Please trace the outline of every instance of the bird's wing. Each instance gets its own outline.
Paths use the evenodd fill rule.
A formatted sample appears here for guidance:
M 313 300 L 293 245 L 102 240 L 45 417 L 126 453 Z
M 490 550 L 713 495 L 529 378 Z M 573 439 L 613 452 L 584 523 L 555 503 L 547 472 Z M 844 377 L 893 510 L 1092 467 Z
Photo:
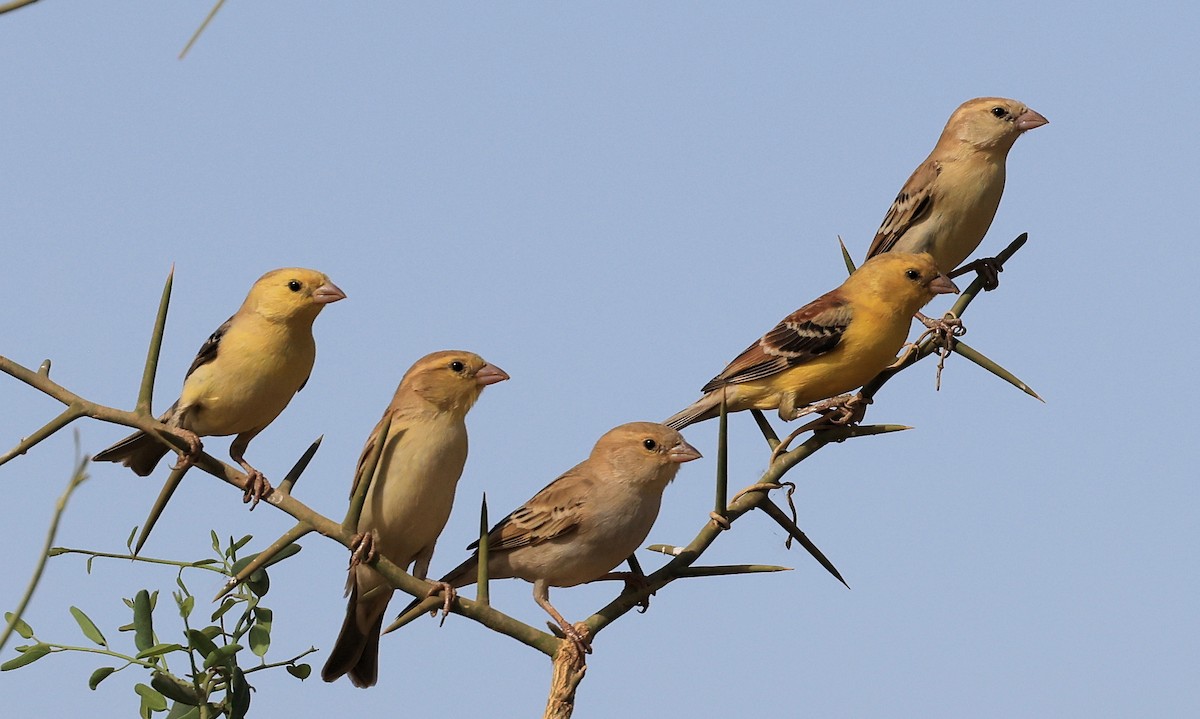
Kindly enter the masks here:
M 585 475 L 571 470 L 540 491 L 532 498 L 498 523 L 488 534 L 489 550 L 504 551 L 535 545 L 567 534 L 578 529 L 590 482 Z M 467 549 L 476 549 L 479 542 L 474 542 Z
M 892 250 L 900 239 L 911 227 L 929 214 L 933 203 L 932 187 L 941 170 L 941 163 L 933 160 L 926 160 L 914 171 L 897 196 L 888 211 L 867 253 L 867 259 Z
M 838 290 L 834 290 L 792 313 L 730 363 L 725 370 L 702 388 L 702 392 L 709 392 L 727 384 L 741 383 L 765 378 L 809 361 L 834 349 L 839 343 L 852 318 L 852 307 Z
M 215 360 L 218 354 L 220 342 L 222 338 L 229 329 L 234 318 L 232 316 L 207 338 L 197 353 L 185 376 L 185 380 L 198 368 Z

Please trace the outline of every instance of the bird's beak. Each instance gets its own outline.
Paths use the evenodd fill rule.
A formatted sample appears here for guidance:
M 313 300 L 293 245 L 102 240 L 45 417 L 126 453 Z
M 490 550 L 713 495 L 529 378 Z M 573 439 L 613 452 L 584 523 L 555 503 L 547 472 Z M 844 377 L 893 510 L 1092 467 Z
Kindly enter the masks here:
M 331 282 L 326 282 L 315 290 L 313 294 L 313 298 L 315 302 L 322 305 L 332 303 L 346 298 L 346 294 L 339 288 Z
M 693 447 L 685 441 L 681 439 L 678 443 L 670 449 L 667 455 L 671 462 L 682 463 L 701 458 L 702 455 Z
M 486 386 L 510 379 L 510 376 L 503 370 L 491 364 L 485 364 L 475 375 L 476 382 L 481 386 Z
M 1039 113 L 1031 109 L 1027 109 L 1024 113 L 1017 117 L 1015 124 L 1016 128 L 1022 132 L 1036 128 L 1049 123 L 1049 121 Z
M 935 294 L 951 293 L 958 294 L 960 289 L 944 274 L 940 274 L 930 282 L 929 287 Z

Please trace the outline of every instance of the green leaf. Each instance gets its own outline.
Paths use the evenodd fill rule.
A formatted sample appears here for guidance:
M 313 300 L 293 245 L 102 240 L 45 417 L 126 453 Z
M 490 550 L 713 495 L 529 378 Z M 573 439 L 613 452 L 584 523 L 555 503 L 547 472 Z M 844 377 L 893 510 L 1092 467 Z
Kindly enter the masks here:
M 268 593 L 270 586 L 269 578 L 266 571 L 260 568 L 251 574 L 245 583 L 248 589 L 256 596 L 261 597 Z
M 21 638 L 30 639 L 33 637 L 33 629 L 23 619 L 19 619 L 14 623 L 14 619 L 15 615 L 11 612 L 6 612 L 4 616 L 6 623 L 13 624 L 13 629 Z
M 133 624 L 135 633 L 134 642 L 138 651 L 143 651 L 154 645 L 152 611 L 150 593 L 143 588 L 135 596 L 133 604 Z
M 69 610 L 79 626 L 86 638 L 91 640 L 98 645 L 103 647 L 107 647 L 107 642 L 100 631 L 89 617 L 81 610 L 74 606 L 70 606 Z
M 237 604 L 237 600 L 230 598 L 226 598 L 218 608 L 211 616 L 210 621 L 216 621 L 219 619 L 234 606 Z
M 197 706 L 189 706 L 183 703 L 173 703 L 167 715 L 166 719 L 200 719 L 200 708 Z M 219 715 L 219 711 L 215 712 L 210 712 L 209 716 L 215 716 Z
M 228 695 L 230 704 L 229 719 L 244 719 L 250 705 L 251 699 L 250 687 L 245 679 L 244 672 L 239 668 L 235 668 L 231 676 Z
M 191 706 L 198 706 L 201 701 L 192 685 L 176 677 L 160 672 L 154 672 L 151 681 L 151 687 L 175 702 Z
M 261 624 L 254 624 L 249 631 L 249 643 L 252 653 L 261 658 L 267 653 L 270 645 L 270 633 L 269 624 L 266 628 Z
M 217 534 L 214 530 L 210 530 L 212 549 L 219 554 L 221 553 L 220 542 Z
M 239 651 L 244 647 L 238 644 L 230 644 L 218 648 L 207 657 L 204 663 L 204 668 L 209 669 L 215 666 L 228 663 L 234 656 Z
M 136 656 L 137 659 L 144 659 L 157 656 L 171 652 L 184 650 L 183 646 L 176 643 L 161 643 L 150 647 L 140 652 Z
M 286 668 L 287 672 L 293 676 L 301 680 L 307 679 L 311 674 L 311 665 L 304 663 L 296 665 L 287 665 Z
M 217 647 L 210 637 L 206 636 L 202 631 L 194 629 L 189 629 L 186 633 L 191 648 L 199 653 L 202 657 L 206 658 L 216 651 Z
M 269 559 L 264 565 L 264 568 L 269 567 L 290 557 L 298 553 L 302 550 L 302 546 L 296 543 L 293 543 L 286 546 Z
M 126 541 L 127 548 L 132 555 L 133 552 L 133 546 L 135 538 L 139 528 L 136 524 L 131 530 L 127 538 L 127 543 Z
M 188 566 L 197 567 L 202 567 L 217 563 L 219 561 L 212 558 L 208 558 L 193 562 Z
M 25 666 L 34 662 L 50 653 L 50 646 L 44 643 L 39 643 L 34 645 L 25 647 L 17 647 L 17 651 L 21 652 L 20 655 L 0 665 L 0 671 L 7 671 Z
M 90 675 L 88 682 L 89 689 L 95 690 L 100 683 L 111 674 L 117 670 L 113 667 L 104 666 L 97 669 Z
M 91 576 L 94 561 L 96 557 L 93 555 L 89 556 L 85 562 L 85 573 Z
M 273 612 L 268 608 L 259 606 L 254 608 L 253 613 L 257 623 L 263 625 L 266 629 L 270 630 L 273 619 Z
M 194 610 L 195 602 L 195 598 L 190 595 L 182 597 L 176 597 L 180 613 L 183 619 L 188 619 Z
M 146 684 L 139 683 L 134 686 L 135 691 L 142 699 L 142 710 L 147 709 L 152 712 L 165 711 L 167 708 L 167 703 L 165 697 L 160 693 Z
M 239 550 L 247 544 L 252 539 L 252 535 L 249 534 L 244 536 L 236 542 L 231 543 L 231 551 L 235 552 Z

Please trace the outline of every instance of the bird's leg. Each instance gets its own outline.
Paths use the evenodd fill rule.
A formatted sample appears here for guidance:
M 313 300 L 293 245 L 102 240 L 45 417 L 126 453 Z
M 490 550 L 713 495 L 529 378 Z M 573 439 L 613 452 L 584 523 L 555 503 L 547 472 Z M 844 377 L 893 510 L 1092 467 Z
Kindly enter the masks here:
M 454 586 L 446 582 L 439 581 L 435 582 L 431 582 L 433 586 L 427 592 L 426 597 L 433 597 L 441 593 L 445 594 L 441 610 L 441 619 L 439 626 L 444 625 L 445 619 L 449 615 L 452 603 L 457 596 L 457 592 Z M 433 613 L 437 612 L 436 608 Z
M 173 470 L 180 470 L 192 466 L 202 451 L 202 442 L 196 433 L 182 426 L 184 420 L 187 414 L 187 407 L 175 411 L 166 422 L 167 429 L 175 436 L 185 442 L 188 448 L 186 452 L 181 452 L 177 461 L 172 467 Z
M 982 280 L 984 291 L 990 291 L 998 288 L 998 274 L 1003 271 L 1003 267 L 999 259 L 995 257 L 988 257 L 975 260 L 960 267 L 949 274 L 951 279 L 974 270 Z
M 807 431 L 819 429 L 827 425 L 842 425 L 857 424 L 865 417 L 866 407 L 872 400 L 864 397 L 860 394 L 853 395 L 841 395 L 814 403 L 794 412 L 792 419 L 819 412 L 822 416 L 799 427 L 776 445 L 770 457 L 770 463 L 787 452 L 790 444 L 795 438 Z
M 966 334 L 966 329 L 961 320 L 948 312 L 941 320 L 935 320 L 931 319 L 918 312 L 916 316 L 928 329 L 919 336 L 915 344 L 919 344 L 927 337 L 932 336 L 939 358 L 936 377 L 936 388 L 940 390 L 940 380 L 946 359 L 953 350 L 955 339 Z
M 644 591 L 649 585 L 648 580 L 636 556 L 630 555 L 627 560 L 630 570 L 627 576 L 622 578 L 625 580 L 625 592 L 632 593 Z M 650 600 L 654 592 L 649 592 L 638 604 L 639 609 L 639 613 L 644 613 L 649 610 Z
M 349 564 L 351 568 L 360 564 L 373 562 L 379 555 L 375 547 L 378 536 L 375 530 L 359 533 L 353 536 L 350 546 L 351 552 Z
M 262 472 L 250 465 L 243 457 L 250 441 L 258 432 L 257 430 L 240 434 L 235 438 L 230 447 L 230 457 L 243 468 L 247 474 L 247 482 L 244 490 L 243 503 L 251 503 L 250 510 L 254 509 L 262 498 L 269 496 L 273 488 Z
M 583 633 L 573 625 L 568 622 L 549 602 L 549 585 L 543 580 L 539 580 L 534 583 L 534 593 L 535 602 L 551 616 L 559 626 L 567 640 L 571 641 L 583 655 L 592 653 L 590 643 Z

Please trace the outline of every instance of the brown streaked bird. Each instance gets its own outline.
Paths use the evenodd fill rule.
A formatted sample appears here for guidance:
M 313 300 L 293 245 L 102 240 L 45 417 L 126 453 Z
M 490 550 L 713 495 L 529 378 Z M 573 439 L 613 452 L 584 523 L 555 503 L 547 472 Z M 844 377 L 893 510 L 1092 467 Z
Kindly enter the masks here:
M 968 100 L 954 111 L 931 153 L 910 176 L 891 205 L 867 253 L 867 259 L 888 252 L 930 252 L 942 272 L 955 277 L 967 268 L 954 272 L 981 243 L 994 218 L 1004 190 L 1007 155 L 1018 137 L 1025 132 L 1049 123 L 1045 117 L 1018 101 L 1004 98 L 985 97 Z M 986 258 L 971 266 L 981 272 L 989 289 L 995 287 L 998 268 Z
M 230 456 L 249 476 L 245 499 L 257 501 L 272 490 L 262 473 L 243 458 L 250 441 L 278 417 L 309 377 L 317 354 L 311 327 L 324 306 L 347 297 L 325 274 L 311 269 L 285 268 L 268 272 L 255 282 L 239 310 L 207 339 L 187 371 L 180 397 L 159 419 L 190 445 L 190 451 L 180 459 L 183 467 L 202 449 L 199 437 L 237 435 L 230 447 Z M 141 476 L 149 476 L 170 447 L 156 438 L 139 431 L 93 456 L 94 461 L 120 462 Z
M 520 578 L 533 583 L 534 600 L 554 619 L 565 635 L 585 652 L 590 650 L 585 639 L 549 602 L 549 587 L 571 587 L 603 578 L 636 551 L 656 521 L 664 488 L 674 479 L 681 464 L 702 456 L 675 430 L 658 423 L 634 422 L 615 427 L 599 439 L 586 460 L 564 473 L 492 528 L 488 535 L 488 574 L 490 579 Z M 456 588 L 477 582 L 478 551 L 440 580 Z M 411 602 L 402 615 L 421 603 Z
M 352 498 L 364 482 L 370 482 L 357 529 L 358 535 L 347 582 L 348 606 L 340 633 L 322 671 L 322 678 L 329 683 L 346 674 L 356 687 L 374 686 L 378 677 L 378 644 L 383 617 L 394 589 L 387 580 L 361 559 L 381 554 L 403 570 L 413 564 L 413 575 L 425 580 L 437 540 L 450 515 L 456 488 L 467 458 L 468 442 L 465 418 L 485 387 L 510 378 L 505 372 L 474 353 L 456 350 L 435 352 L 417 361 L 402 378 L 393 398 L 362 450 L 351 492 Z M 382 445 L 373 477 L 366 476 L 368 458 Z M 386 425 L 387 438 L 380 437 Z
M 741 354 L 703 387 L 704 397 L 663 422 L 677 429 L 718 416 L 723 394 L 728 412 L 776 409 L 784 422 L 797 418 L 807 405 L 862 386 L 891 364 L 907 338 L 913 315 L 937 294 L 958 291 L 954 284 L 939 272 L 930 254 L 893 252 L 869 259 L 838 287 L 789 315 Z

